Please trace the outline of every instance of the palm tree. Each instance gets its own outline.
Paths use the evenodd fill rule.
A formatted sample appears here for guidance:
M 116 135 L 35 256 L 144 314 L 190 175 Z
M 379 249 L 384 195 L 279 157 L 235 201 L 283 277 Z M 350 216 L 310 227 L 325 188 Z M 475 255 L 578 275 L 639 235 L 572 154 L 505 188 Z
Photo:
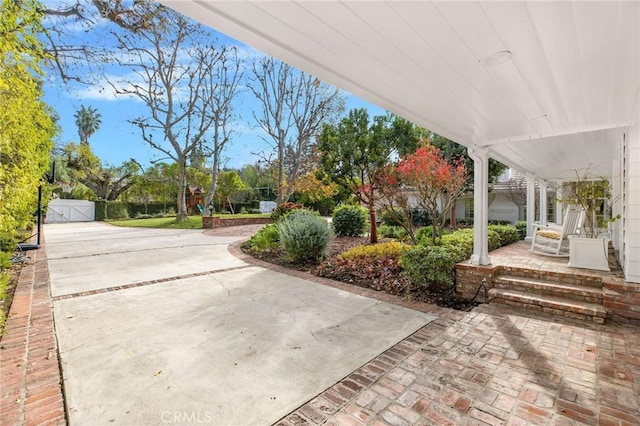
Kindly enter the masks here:
M 81 106 L 74 116 L 76 119 L 75 123 L 78 128 L 78 133 L 80 138 L 80 142 L 89 145 L 88 139 L 99 129 L 101 122 L 101 115 L 95 108 L 82 105 Z

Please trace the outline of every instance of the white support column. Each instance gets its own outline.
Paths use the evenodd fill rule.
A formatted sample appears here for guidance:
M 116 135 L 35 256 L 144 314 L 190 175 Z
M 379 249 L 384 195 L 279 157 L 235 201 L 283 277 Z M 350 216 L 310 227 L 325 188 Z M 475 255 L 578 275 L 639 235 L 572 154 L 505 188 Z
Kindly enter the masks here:
M 489 265 L 491 262 L 488 252 L 488 154 L 486 149 L 478 148 L 468 149 L 468 154 L 474 162 L 474 244 L 473 253 L 471 257 L 471 264 L 476 265 Z
M 547 225 L 547 213 L 548 205 L 547 207 L 548 190 L 547 181 L 540 181 L 539 185 L 540 187 L 540 211 L 539 216 L 540 214 L 539 220 L 542 225 Z
M 564 196 L 563 191 L 563 186 L 560 182 L 556 191 L 556 206 L 555 223 L 559 225 L 563 225 L 564 211 L 563 213 L 564 208 L 563 204 L 561 200 L 562 200 Z
M 533 225 L 535 218 L 535 176 L 532 174 L 526 174 L 527 183 L 526 206 L 527 235 L 524 241 L 531 242 L 533 238 Z

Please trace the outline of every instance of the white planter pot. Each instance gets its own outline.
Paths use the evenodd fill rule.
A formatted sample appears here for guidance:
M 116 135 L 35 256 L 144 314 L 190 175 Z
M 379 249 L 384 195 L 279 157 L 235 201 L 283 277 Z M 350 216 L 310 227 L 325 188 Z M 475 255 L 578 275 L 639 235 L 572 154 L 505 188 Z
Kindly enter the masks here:
M 572 267 L 598 270 L 603 271 L 610 271 L 608 264 L 608 247 L 610 239 L 605 237 L 593 238 L 587 238 L 575 236 L 569 236 L 569 243 L 570 247 L 569 252 L 569 262 L 568 266 Z

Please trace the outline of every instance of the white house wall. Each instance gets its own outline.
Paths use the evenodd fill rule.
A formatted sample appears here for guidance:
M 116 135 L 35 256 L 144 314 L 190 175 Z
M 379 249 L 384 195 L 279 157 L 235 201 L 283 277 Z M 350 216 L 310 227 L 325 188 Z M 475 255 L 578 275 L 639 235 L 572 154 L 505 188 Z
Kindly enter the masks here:
M 488 214 L 488 220 L 505 220 L 514 223 L 520 219 L 518 206 L 513 202 L 500 194 L 493 194 L 490 198 L 490 202 Z M 456 219 L 461 220 L 465 219 L 465 203 L 467 198 L 461 198 L 456 201 L 455 210 L 455 215 Z
M 519 220 L 519 211 L 518 207 L 515 203 L 501 195 L 497 194 L 489 206 L 489 211 L 488 216 L 489 220 L 506 220 L 510 222 L 514 223 Z
M 640 126 L 637 121 L 629 130 L 627 134 L 627 146 L 626 159 L 627 169 L 625 174 L 626 186 L 626 190 L 623 199 L 624 207 L 622 223 L 624 229 L 623 240 L 624 238 L 623 247 L 624 252 L 622 259 L 626 280 L 632 282 L 640 283 Z M 636 103 L 636 114 L 638 111 L 638 107 Z

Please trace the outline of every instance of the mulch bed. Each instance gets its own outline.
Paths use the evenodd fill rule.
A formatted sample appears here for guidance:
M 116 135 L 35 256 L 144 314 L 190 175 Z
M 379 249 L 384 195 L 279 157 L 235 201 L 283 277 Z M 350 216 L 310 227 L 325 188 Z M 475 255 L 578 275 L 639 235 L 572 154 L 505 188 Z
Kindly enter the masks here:
M 402 276 L 391 285 L 377 284 L 369 280 L 346 274 L 329 278 L 345 283 L 386 292 L 401 297 L 459 310 L 468 311 L 480 303 L 456 297 L 450 290 L 428 289 L 424 287 L 412 285 Z M 255 252 L 242 248 L 245 253 L 267 262 L 287 268 L 321 276 L 318 272 L 318 265 L 310 263 L 291 263 L 277 250 L 273 251 Z M 340 254 L 354 247 L 369 244 L 368 238 L 360 237 L 336 237 L 331 241 L 328 251 L 327 261 L 334 259 Z M 398 287 L 402 290 L 397 291 Z

